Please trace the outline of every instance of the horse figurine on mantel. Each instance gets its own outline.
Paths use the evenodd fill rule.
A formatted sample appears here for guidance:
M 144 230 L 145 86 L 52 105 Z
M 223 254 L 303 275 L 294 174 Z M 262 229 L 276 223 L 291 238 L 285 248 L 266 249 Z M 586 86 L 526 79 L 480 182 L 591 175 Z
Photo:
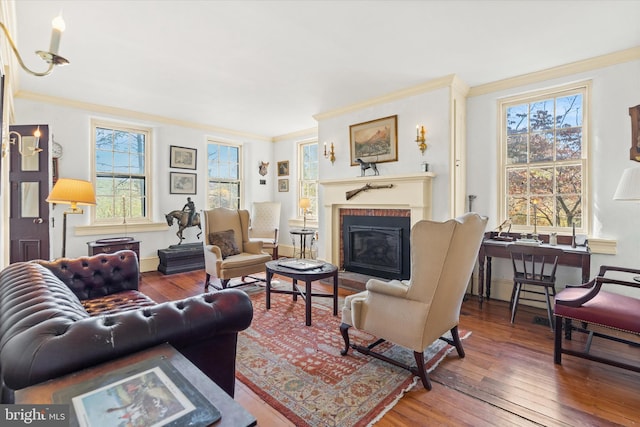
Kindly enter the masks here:
M 184 239 L 183 234 L 184 229 L 193 226 L 197 226 L 200 230 L 196 237 L 199 239 L 202 233 L 202 230 L 199 213 L 195 213 L 190 224 L 189 219 L 190 214 L 188 211 L 180 210 L 174 210 L 169 213 L 165 215 L 168 226 L 172 226 L 174 222 L 174 218 L 177 221 L 179 228 L 176 234 L 180 238 L 179 244 L 181 244 Z

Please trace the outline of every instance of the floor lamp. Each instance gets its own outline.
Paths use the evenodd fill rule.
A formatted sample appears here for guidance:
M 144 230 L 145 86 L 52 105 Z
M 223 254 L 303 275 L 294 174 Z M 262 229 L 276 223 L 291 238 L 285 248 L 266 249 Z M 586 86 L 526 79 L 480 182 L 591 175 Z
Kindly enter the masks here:
M 46 200 L 47 202 L 57 204 L 69 204 L 71 208 L 63 212 L 63 229 L 62 252 L 62 257 L 66 257 L 66 240 L 67 214 L 81 214 L 85 211 L 77 206 L 80 205 L 95 205 L 96 201 L 93 187 L 91 183 L 87 181 L 74 179 L 63 178 L 59 178 L 55 184 Z
M 640 167 L 632 167 L 624 170 L 613 198 L 614 200 L 627 201 L 640 201 Z M 632 279 L 640 283 L 640 276 L 637 276 Z

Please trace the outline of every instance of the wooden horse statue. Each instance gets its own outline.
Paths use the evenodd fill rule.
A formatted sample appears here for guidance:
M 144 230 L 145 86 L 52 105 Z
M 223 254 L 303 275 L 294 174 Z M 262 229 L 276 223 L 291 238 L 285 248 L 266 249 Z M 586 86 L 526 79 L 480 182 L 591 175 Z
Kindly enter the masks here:
M 189 212 L 181 210 L 174 210 L 169 213 L 165 215 L 168 226 L 172 226 L 174 222 L 174 218 L 178 222 L 179 228 L 176 234 L 180 240 L 179 244 L 181 244 L 184 239 L 183 234 L 183 229 L 193 226 L 197 226 L 200 230 L 196 237 L 199 239 L 202 233 L 202 230 L 199 213 L 196 213 L 193 218 L 193 222 L 190 224 L 188 223 L 189 219 Z

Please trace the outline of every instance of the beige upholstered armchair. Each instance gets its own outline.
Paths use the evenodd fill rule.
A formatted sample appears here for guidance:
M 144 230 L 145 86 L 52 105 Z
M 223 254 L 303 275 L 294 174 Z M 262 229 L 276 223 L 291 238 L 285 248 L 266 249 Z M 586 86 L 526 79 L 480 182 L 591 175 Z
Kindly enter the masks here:
M 461 217 L 444 222 L 420 221 L 413 226 L 411 232 L 411 275 L 409 280 L 394 280 L 386 282 L 371 278 L 366 285 L 367 290 L 347 297 L 343 309 L 340 329 L 345 342 L 345 348 L 340 352 L 345 356 L 350 348 L 404 368 L 419 376 L 425 388 L 431 390 L 431 384 L 425 369 L 424 349 L 439 338 L 455 346 L 459 356 L 464 358 L 464 352 L 458 333 L 459 314 L 466 288 L 474 268 L 487 220 L 474 213 L 468 213 Z M 370 350 L 385 340 L 413 350 L 417 366 L 407 365 Z M 351 326 L 376 336 L 381 339 L 368 346 L 350 344 L 348 331 Z M 451 330 L 452 340 L 441 336 Z
M 220 280 L 222 288 L 227 288 L 230 279 L 242 276 L 243 284 L 248 284 L 243 280 L 246 276 L 265 271 L 265 263 L 271 259 L 270 255 L 262 251 L 262 241 L 250 242 L 248 230 L 250 218 L 248 210 L 235 210 L 224 208 L 218 208 L 211 210 L 203 211 L 204 223 L 204 247 L 206 278 L 205 283 L 205 291 L 207 290 L 212 275 Z M 259 279 L 254 279 L 251 283 Z
M 271 251 L 273 260 L 278 258 L 278 233 L 280 220 L 281 202 L 255 202 L 252 207 L 251 222 L 249 230 L 250 241 L 263 241 L 263 249 Z

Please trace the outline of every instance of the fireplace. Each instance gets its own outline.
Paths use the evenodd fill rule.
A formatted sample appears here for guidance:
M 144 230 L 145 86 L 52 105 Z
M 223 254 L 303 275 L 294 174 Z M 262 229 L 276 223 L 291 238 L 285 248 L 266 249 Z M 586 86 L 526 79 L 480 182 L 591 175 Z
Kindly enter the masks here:
M 408 279 L 410 275 L 410 218 L 398 216 L 371 216 L 343 215 L 343 234 L 343 270 L 389 279 Z
M 423 219 L 431 219 L 431 187 L 432 181 L 435 176 L 432 172 L 424 172 L 417 174 L 386 176 L 372 176 L 326 180 L 320 182 L 321 192 L 320 231 L 319 257 L 341 267 L 344 265 L 343 215 L 368 216 L 399 216 L 409 218 L 410 226 Z M 368 183 L 379 185 L 393 184 L 393 188 L 387 188 L 360 192 L 357 196 L 346 199 L 345 194 Z M 409 259 L 407 251 L 402 258 Z

